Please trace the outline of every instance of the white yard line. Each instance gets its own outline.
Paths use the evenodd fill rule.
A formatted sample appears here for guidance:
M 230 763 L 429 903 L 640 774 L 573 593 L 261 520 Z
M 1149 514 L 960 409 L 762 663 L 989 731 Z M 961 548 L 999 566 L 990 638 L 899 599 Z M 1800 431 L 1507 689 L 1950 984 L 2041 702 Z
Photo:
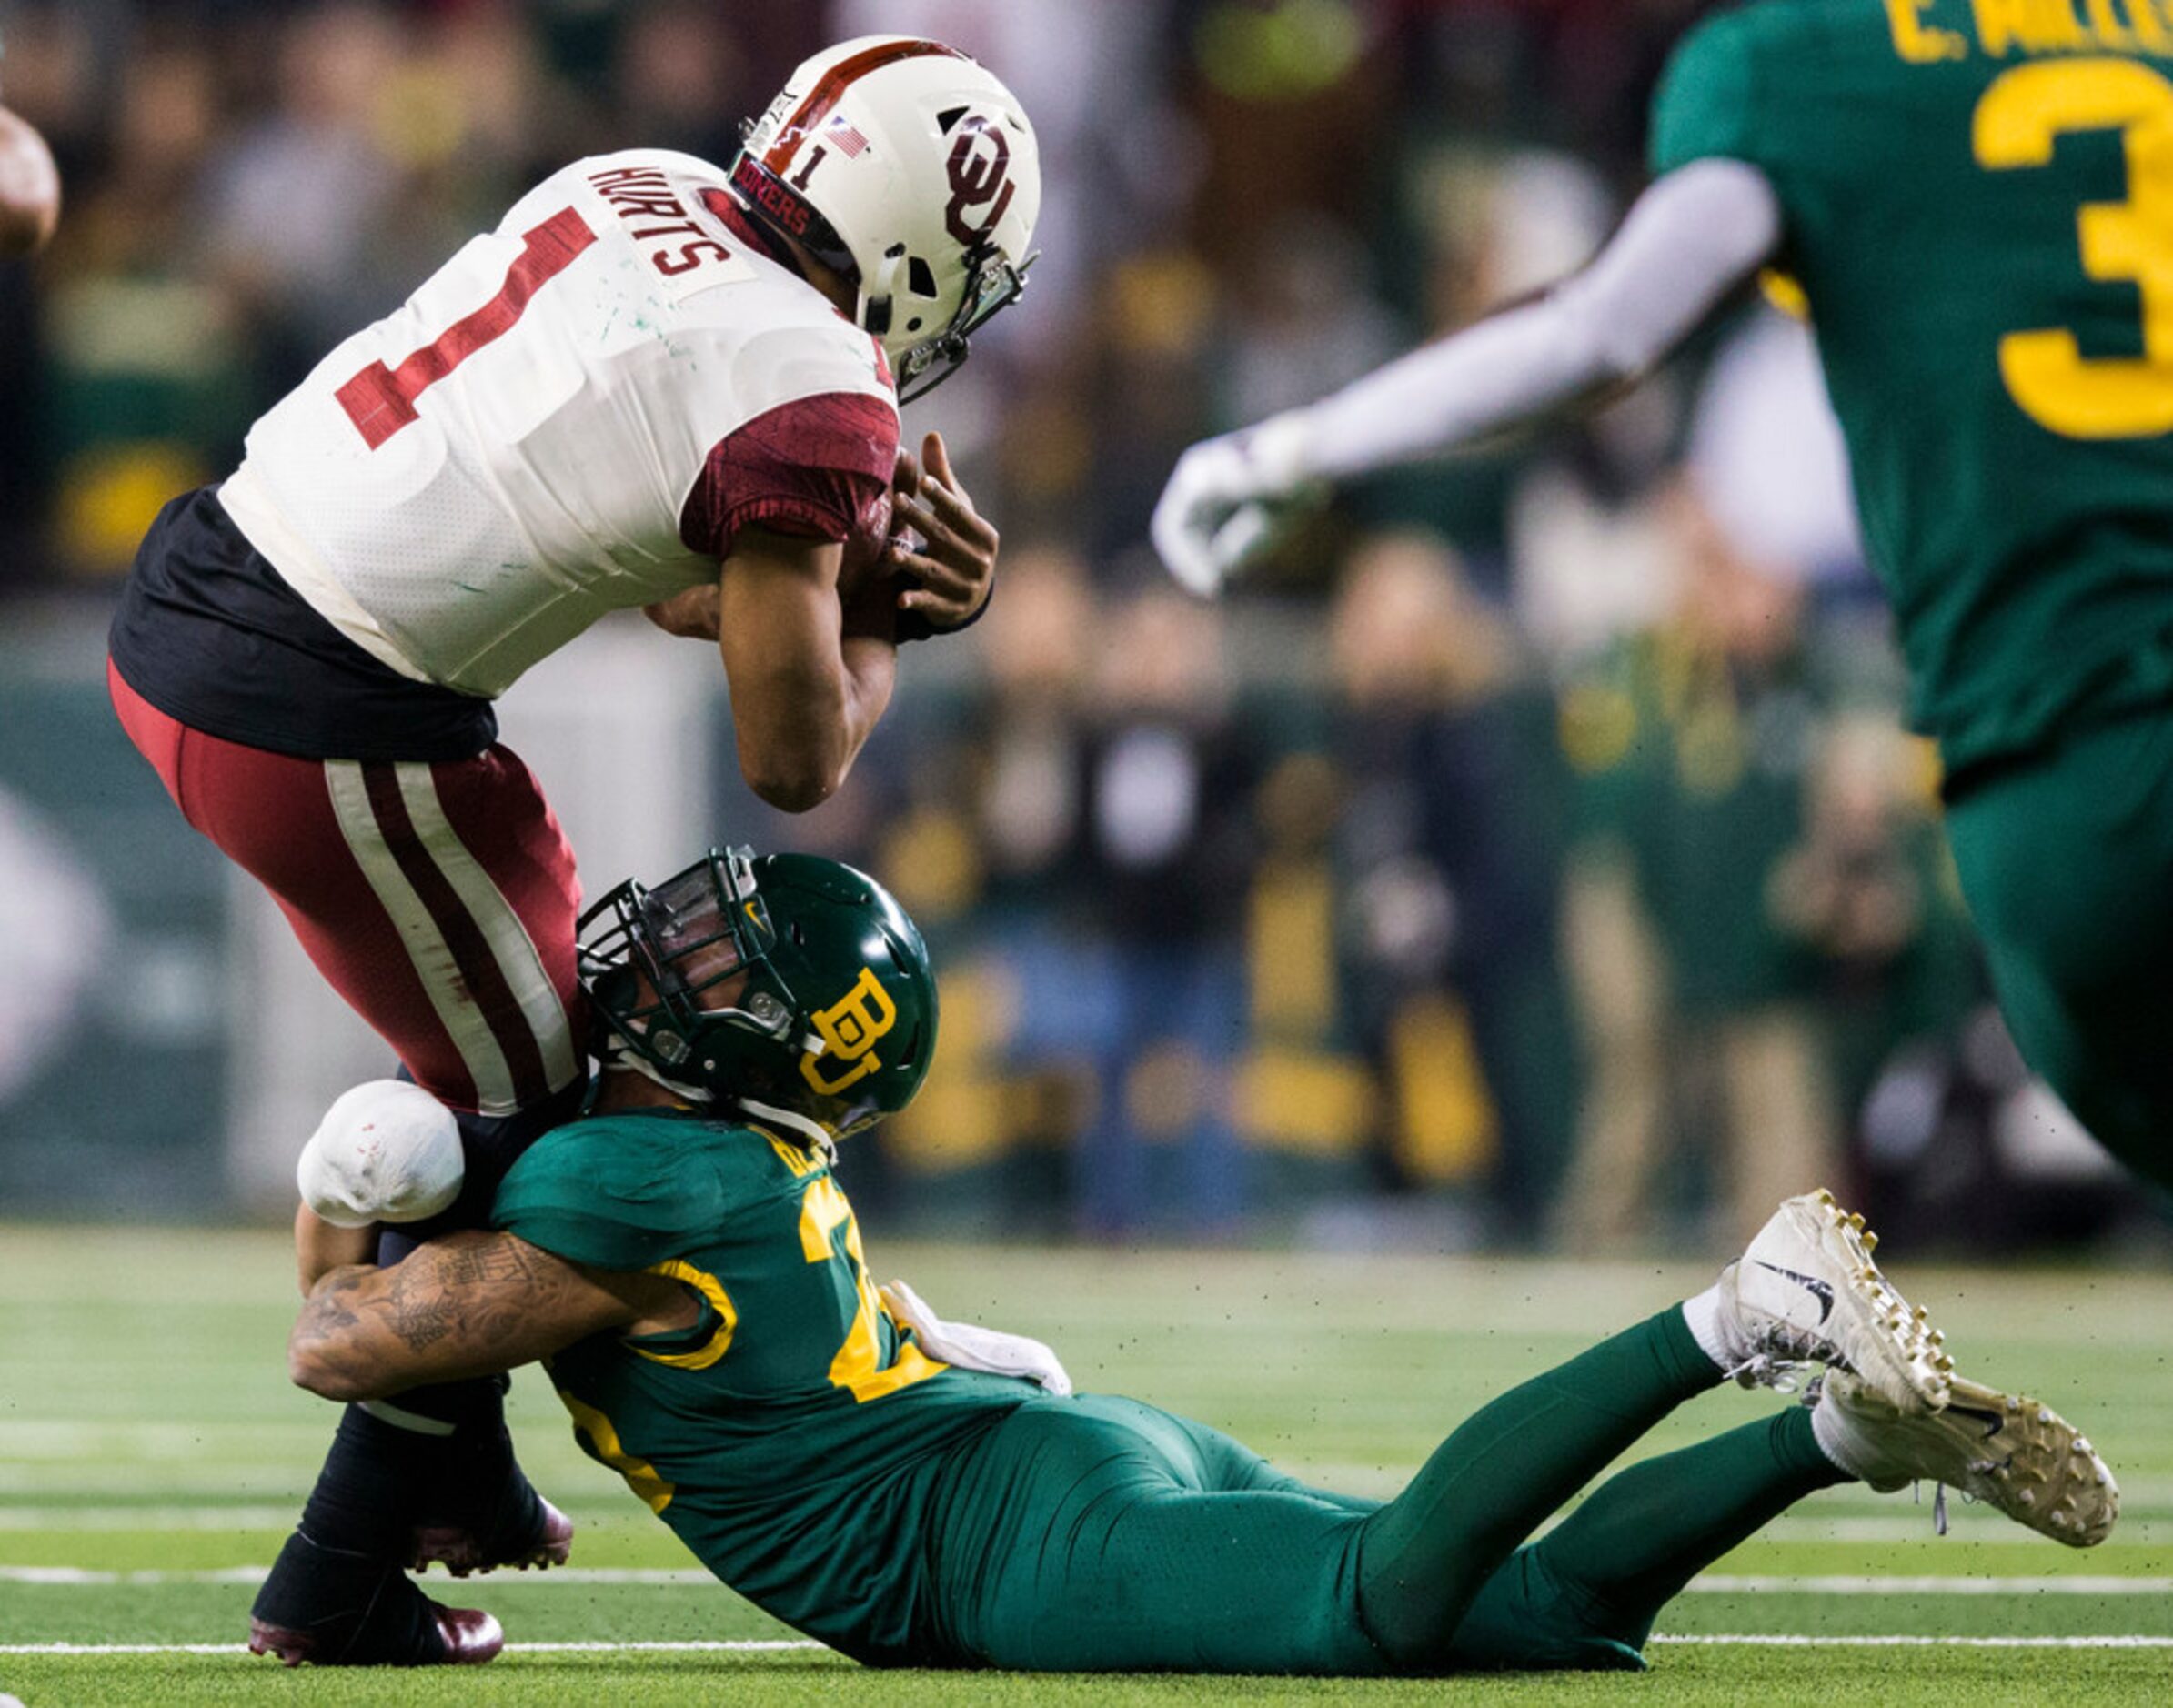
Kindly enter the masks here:
M 2173 1650 L 2173 1635 L 2003 1636 L 1890 1635 L 1815 1636 L 1780 1633 L 1755 1634 L 1655 1635 L 1647 1640 L 1654 1644 L 1719 1646 L 1876 1648 L 1880 1647 L 2077 1650 L 2081 1649 Z
M 60 1566 L 0 1566 L 0 1582 L 68 1587 L 153 1586 L 184 1584 L 257 1585 L 268 1575 L 269 1566 L 255 1564 L 224 1568 L 184 1570 L 151 1569 L 126 1571 Z M 471 1581 L 497 1586 L 527 1583 L 577 1585 L 712 1586 L 718 1582 L 709 1572 L 697 1568 L 559 1568 L 533 1572 L 496 1572 Z M 433 1576 L 424 1582 L 441 1582 Z
M 1942 1648 L 2084 1650 L 2173 1650 L 2173 1636 L 2109 1635 L 2026 1637 L 1900 1635 L 1813 1636 L 1778 1633 L 1655 1635 L 1648 1641 L 1663 1645 L 1816 1648 Z M 718 1641 L 528 1643 L 508 1644 L 506 1653 L 762 1653 L 823 1650 L 825 1645 L 808 1640 L 721 1640 Z M 0 1644 L 0 1655 L 87 1656 L 184 1654 L 240 1656 L 249 1653 L 241 1644 L 84 1644 L 55 1643 Z
M 293 1526 L 303 1502 L 300 1493 L 288 1504 L 160 1504 L 0 1505 L 0 1532 L 59 1532 L 271 1531 L 284 1532 Z M 1935 1533 L 1928 1502 L 1920 1513 L 1913 1508 L 1893 1516 L 1831 1519 L 1784 1518 L 1760 1531 L 1759 1541 L 1823 1543 L 1861 1546 L 1931 1541 Z M 2123 1512 L 2121 1536 L 2128 1543 L 2160 1543 L 2173 1539 L 2172 1513 L 2155 1517 L 2128 1509 Z M 1957 1541 L 1993 1532 L 1996 1521 L 1987 1515 L 1976 1526 L 1965 1509 L 1957 1508 L 1955 1522 Z M 643 1529 L 649 1523 L 638 1506 L 621 1515 L 584 1514 L 584 1524 L 615 1522 L 623 1515 L 629 1529 Z
M 584 1642 L 508 1643 L 507 1653 L 763 1653 L 824 1650 L 827 1645 L 806 1639 L 653 1642 Z M 106 1655 L 154 1654 L 248 1655 L 246 1646 L 234 1643 L 147 1644 L 86 1644 L 55 1643 L 0 1645 L 0 1655 Z
M 299 1513 L 299 1502 L 289 1505 L 237 1506 L 234 1505 L 170 1506 L 0 1507 L 0 1532 L 61 1532 L 291 1530 Z
M 2173 1577 L 2085 1575 L 2052 1577 L 1844 1575 L 1785 1576 L 1709 1574 L 1692 1580 L 1685 1592 L 1725 1594 L 1767 1594 L 1848 1596 L 1902 1595 L 2000 1596 L 2007 1595 L 2133 1596 L 2173 1594 Z
M 2065 1596 L 2086 1597 L 2161 1596 L 2173 1594 L 2173 1577 L 2097 1575 L 2044 1576 L 1814 1575 L 1803 1576 L 1706 1574 L 1690 1582 L 1685 1592 L 1708 1594 L 1863 1596 Z M 0 1582 L 63 1587 L 146 1586 L 199 1584 L 255 1586 L 267 1576 L 269 1566 L 252 1564 L 224 1568 L 115 1570 L 65 1566 L 0 1566 Z M 716 1579 L 699 1568 L 560 1568 L 546 1571 L 493 1572 L 487 1580 L 493 1587 L 527 1584 L 564 1585 L 709 1586 Z
M 1761 1528 L 1755 1540 L 1763 1542 L 1818 1543 L 1866 1546 L 1932 1541 L 1936 1533 L 1929 1493 L 1921 1508 L 1905 1507 L 1888 1516 L 1816 1518 L 1802 1513 L 1783 1517 Z M 2161 1510 L 2138 1514 L 2127 1507 L 2125 1500 L 2120 1534 L 2124 1542 L 2163 1542 L 2173 1533 L 2172 1514 Z M 1954 1537 L 1957 1541 L 2009 1536 L 2001 1521 L 1990 1513 L 1972 1514 L 1966 1504 L 1954 1508 Z

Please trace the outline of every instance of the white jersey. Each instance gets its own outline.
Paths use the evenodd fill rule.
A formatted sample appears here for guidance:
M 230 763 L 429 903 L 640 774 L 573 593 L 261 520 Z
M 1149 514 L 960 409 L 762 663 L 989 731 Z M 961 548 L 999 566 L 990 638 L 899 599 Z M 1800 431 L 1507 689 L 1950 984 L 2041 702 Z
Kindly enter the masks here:
M 681 516 L 713 447 L 741 426 L 786 403 L 832 393 L 896 401 L 877 345 L 803 280 L 740 241 L 702 199 L 728 184 L 720 168 L 676 152 L 637 150 L 581 161 L 556 174 L 518 202 L 495 231 L 471 240 L 397 312 L 344 342 L 249 432 L 245 460 L 219 494 L 237 527 L 309 605 L 381 662 L 413 678 L 491 698 L 610 609 L 646 605 L 716 577 L 717 558 L 681 542 Z

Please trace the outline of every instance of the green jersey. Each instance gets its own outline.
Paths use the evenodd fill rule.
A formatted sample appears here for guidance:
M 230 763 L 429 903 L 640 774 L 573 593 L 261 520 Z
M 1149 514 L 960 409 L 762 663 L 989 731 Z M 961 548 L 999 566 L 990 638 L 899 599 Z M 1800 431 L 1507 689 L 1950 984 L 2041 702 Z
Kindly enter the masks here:
M 682 1281 L 703 1303 L 695 1326 L 659 1337 L 598 1335 L 562 1351 L 547 1363 L 586 1452 L 614 1469 L 719 1577 L 780 1619 L 863 1661 L 930 1660 L 926 1538 L 936 1526 L 948 1462 L 1040 1391 L 1030 1383 L 954 1370 L 927 1357 L 885 1311 L 866 1271 L 855 1220 L 828 1166 L 809 1151 L 765 1133 L 679 1111 L 645 1111 L 579 1121 L 548 1133 L 520 1159 L 498 1190 L 493 1223 L 548 1251 L 599 1269 L 663 1273 Z
M 1786 216 L 1785 266 L 1808 300 L 1830 391 L 1846 437 L 1869 554 L 1892 598 L 1914 685 L 1914 722 L 1938 739 L 1950 767 L 2033 749 L 2076 724 L 2173 696 L 2173 5 L 2167 0 L 1765 0 L 1708 21 L 1677 50 L 1658 97 L 1651 147 L 1656 173 L 1706 156 L 1750 163 L 1772 182 Z

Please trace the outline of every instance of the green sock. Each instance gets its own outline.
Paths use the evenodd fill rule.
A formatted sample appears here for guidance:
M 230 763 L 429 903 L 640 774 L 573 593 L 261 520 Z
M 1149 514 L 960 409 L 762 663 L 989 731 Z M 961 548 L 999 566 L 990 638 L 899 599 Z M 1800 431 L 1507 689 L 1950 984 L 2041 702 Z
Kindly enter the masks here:
M 1466 1422 L 1438 1449 L 1403 1494 L 1367 1519 L 1359 1544 L 1359 1603 L 1365 1628 L 1381 1649 L 1398 1665 L 1423 1666 L 1446 1655 L 1463 1615 L 1480 1588 L 1534 1529 L 1678 1404 L 1721 1383 L 1723 1376 L 1692 1335 L 1679 1308 L 1671 1308 L 1494 1400 Z
M 1806 1494 L 1852 1480 L 1827 1459 L 1815 1440 L 1810 1410 L 1796 1405 L 1772 1418 L 1751 1423 L 1688 1448 L 1641 1462 L 1610 1479 L 1532 1551 L 1548 1576 L 1570 1592 L 1602 1633 L 1635 1649 L 1642 1648 L 1660 1611 L 1696 1574 Z

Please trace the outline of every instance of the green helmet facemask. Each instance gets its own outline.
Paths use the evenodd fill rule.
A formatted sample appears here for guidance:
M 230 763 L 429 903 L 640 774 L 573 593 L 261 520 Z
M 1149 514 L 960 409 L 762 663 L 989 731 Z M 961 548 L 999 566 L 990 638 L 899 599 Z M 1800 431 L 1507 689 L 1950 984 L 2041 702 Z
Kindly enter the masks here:
M 905 1107 L 920 1089 L 935 1048 L 938 995 L 921 934 L 888 892 L 867 875 L 834 860 L 794 853 L 757 858 L 742 847 L 709 855 L 652 889 L 630 880 L 607 895 L 581 918 L 580 972 L 604 1034 L 599 1053 L 637 1068 L 692 1101 L 721 1105 L 825 1147 Z

